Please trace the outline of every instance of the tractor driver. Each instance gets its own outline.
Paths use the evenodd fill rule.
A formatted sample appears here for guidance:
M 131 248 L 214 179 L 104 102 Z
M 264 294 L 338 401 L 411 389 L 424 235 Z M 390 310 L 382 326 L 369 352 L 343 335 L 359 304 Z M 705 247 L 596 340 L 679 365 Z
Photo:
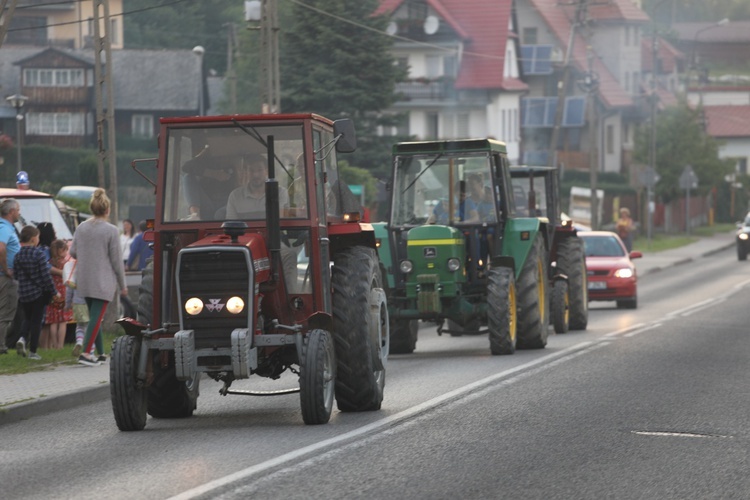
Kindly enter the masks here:
M 202 219 L 207 220 L 224 218 L 225 208 L 227 196 L 237 184 L 237 176 L 240 158 L 218 158 L 212 155 L 208 149 L 204 150 L 182 166 L 182 186 L 189 209 L 188 220 Z
M 439 223 L 440 224 L 447 224 L 450 222 L 473 223 L 479 223 L 480 221 L 477 205 L 471 198 L 467 190 L 466 181 L 460 180 L 455 183 L 454 192 L 458 192 L 458 203 L 455 204 L 455 211 L 453 220 L 449 222 L 448 212 L 442 200 L 437 204 L 427 222 L 429 224 Z
M 247 170 L 248 183 L 235 189 L 228 195 L 226 219 L 259 219 L 265 217 L 266 200 L 265 191 L 265 182 L 268 178 L 267 171 L 267 164 L 265 158 L 260 155 L 255 154 L 245 156 L 244 163 Z M 279 188 L 279 203 L 281 211 L 289 207 L 289 195 L 285 189 Z

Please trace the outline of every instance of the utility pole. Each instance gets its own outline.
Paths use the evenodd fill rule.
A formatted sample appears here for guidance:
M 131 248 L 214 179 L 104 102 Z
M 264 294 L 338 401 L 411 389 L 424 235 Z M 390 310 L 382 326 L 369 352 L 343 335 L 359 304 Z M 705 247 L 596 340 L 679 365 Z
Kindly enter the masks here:
M 116 161 L 114 109 L 114 101 L 112 79 L 112 66 L 109 0 L 94 0 L 94 13 L 95 81 L 95 88 L 98 155 L 98 178 L 100 187 L 105 187 L 105 162 L 108 162 L 110 174 L 110 181 L 108 189 L 112 204 L 111 209 L 111 218 L 113 223 L 117 225 L 118 217 L 118 191 Z M 103 102 L 103 93 L 106 93 L 107 105 L 105 110 Z M 105 126 L 107 137 L 107 146 L 104 145 Z M 101 25 L 104 25 L 104 36 L 101 35 Z M 104 63 L 101 62 L 104 55 Z
M 598 135 L 598 115 L 596 107 L 596 95 L 599 85 L 599 79 L 593 68 L 594 53 L 592 47 L 588 45 L 587 50 L 588 67 L 582 83 L 583 90 L 587 93 L 589 140 L 589 164 L 591 199 L 591 228 L 596 231 L 599 227 L 599 202 L 597 193 L 598 175 L 598 146 L 599 142 Z
M 261 72 L 262 113 L 280 113 L 281 109 L 280 102 L 279 53 L 278 44 L 278 31 L 277 0 L 261 0 L 261 53 L 262 57 Z
M 585 25 L 588 14 L 588 8 L 589 0 L 577 0 L 575 18 L 572 22 L 565 54 L 563 65 L 562 75 L 557 86 L 558 91 L 555 118 L 552 134 L 550 148 L 552 154 L 551 165 L 557 167 L 557 155 L 560 130 L 564 114 L 565 102 L 565 98 L 567 97 L 571 60 L 576 33 L 579 27 Z
M 1 19 L 0 28 L 0 47 L 2 47 L 3 43 L 16 8 L 17 0 L 0 0 L 0 15 Z

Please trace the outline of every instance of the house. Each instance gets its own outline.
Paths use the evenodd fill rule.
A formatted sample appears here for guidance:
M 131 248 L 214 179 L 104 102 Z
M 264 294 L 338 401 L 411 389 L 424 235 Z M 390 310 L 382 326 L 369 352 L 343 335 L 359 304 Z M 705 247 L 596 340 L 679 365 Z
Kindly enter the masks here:
M 523 77 L 529 87 L 529 94 L 522 99 L 522 131 L 525 164 L 551 164 L 556 152 L 557 164 L 568 168 L 589 170 L 592 160 L 597 171 L 626 172 L 631 161 L 635 128 L 644 118 L 640 104 L 642 73 L 640 32 L 650 19 L 630 0 L 616 0 L 587 4 L 584 11 L 579 10 L 583 4 L 553 0 L 516 0 L 516 11 L 521 33 L 520 41 L 523 58 Z M 565 70 L 564 64 L 569 42 L 573 42 L 570 48 L 569 70 L 572 74 L 565 87 L 565 106 L 560 117 L 558 139 L 553 151 L 552 142 L 557 118 L 558 84 Z M 585 23 L 577 22 L 578 17 L 584 19 Z
M 750 158 L 750 104 L 734 105 L 707 105 L 703 106 L 707 135 L 720 140 L 719 157 L 736 160 L 736 173 L 743 175 L 748 175 L 748 162 Z
M 95 7 L 94 0 L 61 1 L 57 0 L 18 0 L 14 15 L 9 25 L 6 39 L 3 43 L 8 45 L 45 47 L 50 45 L 73 49 L 93 48 Z M 108 0 L 110 19 L 110 41 L 112 49 L 123 49 L 123 0 Z M 99 33 L 104 34 L 104 25 Z M 104 14 L 102 9 L 100 16 Z
M 520 157 L 520 97 L 528 88 L 520 79 L 518 51 L 511 1 L 481 0 L 382 0 L 375 14 L 389 16 L 388 33 L 395 37 L 393 56 L 399 64 L 408 69 L 408 80 L 397 85 L 396 91 L 402 96 L 390 111 L 405 114 L 406 119 L 397 132 L 401 135 L 412 135 L 422 140 L 479 137 L 493 137 L 506 143 L 510 159 L 517 162 Z
M 4 46 L 0 51 L 0 91 L 3 97 L 14 94 L 22 94 L 28 98 L 23 107 L 23 144 L 43 144 L 64 147 L 94 147 L 96 143 L 96 114 L 94 68 L 94 52 L 90 50 L 73 50 L 53 47 L 39 48 Z M 187 116 L 199 114 L 201 106 L 201 91 L 207 92 L 208 87 L 203 79 L 200 60 L 191 50 L 112 50 L 112 76 L 115 112 L 115 126 L 117 134 L 134 137 L 151 138 L 158 132 L 158 118 L 162 116 Z M 0 129 L 15 137 L 15 111 L 4 98 L 0 103 Z M 211 97 L 207 95 L 203 99 L 204 110 L 210 110 Z

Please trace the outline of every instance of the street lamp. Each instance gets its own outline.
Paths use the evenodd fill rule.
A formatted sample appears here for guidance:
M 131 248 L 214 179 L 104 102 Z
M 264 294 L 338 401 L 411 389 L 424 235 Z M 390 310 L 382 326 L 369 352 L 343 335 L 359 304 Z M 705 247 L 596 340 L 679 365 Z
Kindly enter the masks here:
M 203 57 L 205 53 L 204 46 L 198 45 L 192 49 L 193 53 L 197 56 L 199 64 L 200 82 L 199 89 L 199 116 L 203 116 L 205 113 L 204 95 L 204 91 L 203 66 Z
M 698 39 L 700 34 L 711 29 L 721 26 L 726 26 L 729 22 L 729 18 L 724 18 L 708 26 L 698 30 L 696 32 L 693 39 L 692 50 L 690 61 L 691 65 L 691 70 L 697 70 L 697 45 Z M 699 79 L 700 82 L 700 76 Z
M 25 102 L 27 101 L 28 97 L 20 94 L 14 94 L 5 98 L 16 111 L 17 131 L 16 130 L 17 165 L 17 169 L 21 171 L 21 145 L 22 143 L 21 138 L 22 128 L 21 124 L 23 120 L 23 116 L 21 112 Z

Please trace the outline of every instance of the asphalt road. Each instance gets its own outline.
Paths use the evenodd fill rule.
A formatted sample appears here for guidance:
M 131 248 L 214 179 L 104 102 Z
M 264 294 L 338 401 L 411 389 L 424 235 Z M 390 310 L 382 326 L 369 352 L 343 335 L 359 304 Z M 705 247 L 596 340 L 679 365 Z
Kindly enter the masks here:
M 688 265 L 675 267 L 641 279 L 638 310 L 617 310 L 612 303 L 593 303 L 588 331 L 552 336 L 546 349 L 493 358 L 486 337 L 437 337 L 434 328 L 422 327 L 416 353 L 390 357 L 383 410 L 353 415 L 336 412 L 328 426 L 303 426 L 297 397 L 261 398 L 218 395 L 218 383 L 204 379 L 197 414 L 189 420 L 150 420 L 142 433 L 117 432 L 108 403 L 97 403 L 3 426 L 0 454 L 0 483 L 7 498 L 301 498 L 592 498 L 747 498 L 750 487 L 747 450 L 750 408 L 746 380 L 750 347 L 748 343 L 750 266 L 737 261 L 732 249 Z M 295 386 L 294 378 L 277 383 L 255 378 L 235 388 Z

